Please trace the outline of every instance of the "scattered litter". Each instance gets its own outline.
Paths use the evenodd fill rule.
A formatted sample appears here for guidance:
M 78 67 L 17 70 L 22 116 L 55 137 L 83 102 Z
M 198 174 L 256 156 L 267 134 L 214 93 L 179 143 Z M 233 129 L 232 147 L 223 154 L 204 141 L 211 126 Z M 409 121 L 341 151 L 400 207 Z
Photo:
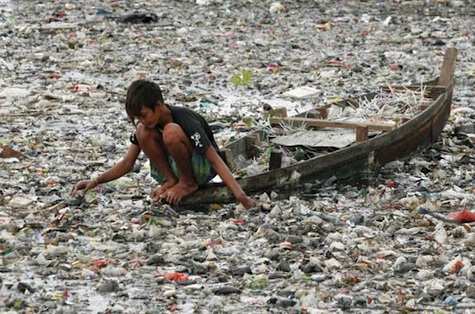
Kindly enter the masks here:
M 286 92 L 282 94 L 282 96 L 300 99 L 316 95 L 316 94 L 320 91 L 316 89 L 311 87 L 306 86 L 302 86 Z
M 475 76 L 473 20 L 464 1 L 434 1 L 430 7 L 420 0 L 396 1 L 361 2 L 307 1 L 251 1 L 235 0 L 157 1 L 18 1 L 0 0 L 1 41 L 5 43 L 0 50 L 0 301 L 0 312 L 117 313 L 133 312 L 226 313 L 297 312 L 378 312 L 382 309 L 410 311 L 458 311 L 473 306 L 475 274 L 472 252 L 475 248 L 475 186 L 475 121 L 474 92 Z M 127 86 L 138 77 L 158 81 L 167 103 L 197 110 L 211 122 L 220 146 L 259 128 L 269 130 L 270 111 L 291 116 L 314 109 L 328 120 L 351 119 L 402 124 L 426 105 L 429 96 L 423 88 L 399 89 L 400 85 L 433 79 L 447 46 L 459 49 L 451 116 L 438 141 L 427 148 L 347 181 L 310 181 L 288 192 L 274 191 L 254 196 L 263 205 L 248 212 L 233 204 L 215 205 L 208 210 L 181 209 L 151 202 L 149 195 L 155 184 L 143 153 L 126 177 L 97 187 L 83 195 L 69 196 L 75 182 L 93 178 L 117 163 L 126 151 L 133 125 L 127 122 L 124 106 Z M 270 134 L 282 155 L 283 167 L 354 143 L 354 134 L 319 129 L 310 131 L 283 123 L 281 130 Z M 260 154 L 255 159 L 237 158 L 238 174 L 257 174 L 267 170 L 273 147 L 264 141 L 256 144 Z M 362 94 L 371 95 L 358 104 L 341 101 Z

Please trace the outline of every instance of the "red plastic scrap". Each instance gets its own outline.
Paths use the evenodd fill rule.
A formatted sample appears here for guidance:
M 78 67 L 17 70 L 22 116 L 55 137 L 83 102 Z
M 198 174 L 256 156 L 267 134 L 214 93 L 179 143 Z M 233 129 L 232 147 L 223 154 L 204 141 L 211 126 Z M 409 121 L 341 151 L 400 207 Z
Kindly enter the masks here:
M 69 88 L 72 92 L 79 93 L 83 93 L 88 92 L 92 89 L 91 88 L 89 85 L 83 84 L 75 84 Z
M 62 20 L 66 16 L 66 12 L 61 10 L 62 11 L 57 11 L 52 13 L 52 15 L 48 18 L 48 22 L 50 23 L 53 22 L 57 22 Z
M 352 66 L 349 64 L 343 62 L 343 61 L 336 59 L 332 59 L 328 61 L 327 64 L 330 65 L 337 67 L 341 67 L 343 68 L 350 69 Z
M 220 239 L 209 239 L 205 241 L 205 245 L 206 247 L 210 247 L 212 248 L 223 244 L 223 241 Z
M 110 264 L 110 260 L 104 259 L 98 259 L 91 262 L 92 266 L 92 267 L 96 269 L 100 269 L 105 267 Z
M 72 295 L 71 294 L 68 289 L 65 289 L 63 293 L 63 299 L 65 300 L 70 299 L 68 298 Z
M 139 218 L 135 217 L 131 219 L 131 223 L 134 224 L 142 224 L 142 220 Z
M 232 219 L 231 222 L 237 225 L 242 225 L 246 223 L 247 222 L 243 219 Z
M 453 266 L 449 269 L 449 272 L 455 274 L 459 272 L 464 266 L 464 265 L 463 261 L 459 260 L 455 262 Z
M 55 12 L 54 15 L 54 16 L 58 18 L 62 18 L 66 16 L 66 15 L 65 11 L 57 11 L 59 12 Z
M 389 188 L 397 188 L 397 182 L 396 182 L 393 180 L 387 180 L 386 182 L 386 186 Z
M 474 222 L 475 220 L 475 212 L 472 212 L 467 209 L 463 209 L 465 210 L 453 212 L 448 214 L 448 219 L 461 223 L 465 223 Z
M 176 312 L 177 308 L 177 304 L 173 303 L 174 304 L 169 304 L 167 307 L 168 311 L 172 312 Z
M 267 65 L 267 70 L 272 73 L 277 73 L 280 69 L 280 65 L 276 63 L 271 63 Z
M 187 274 L 178 272 L 169 272 L 164 275 L 164 278 L 167 280 L 175 282 L 183 282 L 189 280 L 189 276 Z
M 397 71 L 402 70 L 402 66 L 400 64 L 392 63 L 390 65 L 389 63 L 389 68 L 393 71 Z

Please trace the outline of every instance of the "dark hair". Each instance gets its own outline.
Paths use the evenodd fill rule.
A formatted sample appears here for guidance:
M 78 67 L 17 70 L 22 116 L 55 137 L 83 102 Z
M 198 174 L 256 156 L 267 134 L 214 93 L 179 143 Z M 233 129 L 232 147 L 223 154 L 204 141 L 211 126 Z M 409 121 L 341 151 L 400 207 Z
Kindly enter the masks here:
M 155 83 L 150 81 L 144 80 L 135 80 L 129 87 L 127 92 L 126 101 L 126 111 L 129 118 L 134 124 L 134 118 L 140 115 L 143 106 L 147 107 L 153 110 L 156 106 L 164 103 L 163 98 L 160 87 Z

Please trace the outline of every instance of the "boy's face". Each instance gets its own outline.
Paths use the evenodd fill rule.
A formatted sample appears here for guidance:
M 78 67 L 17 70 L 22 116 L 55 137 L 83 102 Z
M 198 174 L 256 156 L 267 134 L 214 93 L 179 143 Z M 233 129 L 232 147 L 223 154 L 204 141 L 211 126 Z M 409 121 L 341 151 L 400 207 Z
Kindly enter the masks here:
M 150 107 L 143 106 L 141 110 L 140 115 L 137 117 L 140 123 L 141 123 L 147 128 L 148 128 L 152 129 L 156 127 L 159 122 L 161 114 L 159 108 L 161 106 L 157 106 L 153 109 L 149 108 Z

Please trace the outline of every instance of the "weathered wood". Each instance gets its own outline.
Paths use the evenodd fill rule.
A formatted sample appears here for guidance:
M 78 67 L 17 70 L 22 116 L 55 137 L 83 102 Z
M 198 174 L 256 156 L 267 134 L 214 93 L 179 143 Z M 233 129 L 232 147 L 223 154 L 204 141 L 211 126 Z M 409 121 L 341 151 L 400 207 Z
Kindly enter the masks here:
M 269 160 L 269 170 L 273 170 L 276 169 L 281 168 L 282 162 L 282 151 L 281 151 L 277 149 L 272 149 Z
M 325 120 L 327 119 L 328 115 L 328 109 L 326 108 L 317 108 L 319 109 L 315 109 L 318 111 L 320 115 L 320 119 Z
M 368 140 L 368 127 L 357 127 L 356 130 L 356 142 L 363 142 L 367 140 Z
M 398 127 L 404 123 L 410 120 L 411 118 L 412 117 L 405 114 L 393 114 L 392 116 L 394 120 L 396 123 L 396 127 Z
M 374 138 L 363 144 L 369 143 L 370 149 L 375 151 L 375 161 L 381 165 L 393 160 L 406 156 L 417 149 L 418 147 L 425 146 L 431 143 L 435 140 L 430 131 L 431 127 L 436 116 L 441 112 L 445 111 L 447 107 L 450 107 L 451 100 L 448 96 L 450 92 L 448 89 L 444 94 L 440 95 L 433 103 L 430 107 L 393 131 L 378 137 Z M 446 122 L 446 119 L 443 123 L 439 123 L 437 126 L 441 131 Z
M 221 150 L 221 154 L 223 154 L 225 158 L 226 163 L 230 169 L 231 171 L 235 171 L 237 168 L 236 163 L 234 159 L 235 156 L 233 156 L 231 149 L 227 148 Z
M 251 142 L 255 144 L 257 140 L 258 141 L 267 141 L 267 132 L 264 130 L 254 130 L 250 136 L 256 138 L 252 141 L 246 137 L 249 136 L 244 136 L 229 143 L 223 146 L 225 149 L 229 149 L 231 152 L 231 158 L 235 158 L 240 155 L 244 156 L 244 157 L 248 158 L 248 150 Z
M 440 75 L 439 77 L 438 84 L 444 86 L 449 86 L 452 82 L 454 76 L 455 64 L 457 55 L 457 51 L 456 48 L 448 48 L 444 56 L 444 60 L 440 71 Z
M 280 118 L 277 117 L 269 119 L 272 126 L 278 126 L 282 123 L 286 123 L 295 126 L 300 126 L 305 125 L 309 127 L 313 127 L 322 128 L 326 127 L 333 128 L 347 128 L 354 129 L 360 127 L 367 127 L 372 130 L 389 131 L 395 128 L 395 123 L 393 122 L 378 123 L 366 121 L 364 122 L 340 121 L 333 121 L 317 119 L 305 118 L 297 118 L 293 117 L 285 118 Z
M 245 137 L 246 141 L 246 156 L 248 159 L 253 158 L 257 155 L 259 151 L 258 148 L 260 145 L 260 138 L 258 134 L 250 134 Z

